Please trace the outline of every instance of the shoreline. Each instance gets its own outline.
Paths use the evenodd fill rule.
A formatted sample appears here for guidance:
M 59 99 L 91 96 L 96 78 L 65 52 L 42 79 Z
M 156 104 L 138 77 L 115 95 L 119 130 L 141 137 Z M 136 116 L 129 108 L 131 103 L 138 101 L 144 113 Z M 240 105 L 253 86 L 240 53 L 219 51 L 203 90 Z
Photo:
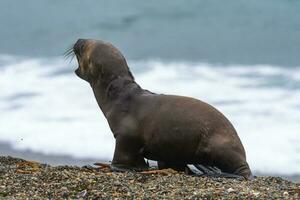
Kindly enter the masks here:
M 40 163 L 47 164 L 54 166 L 66 165 L 69 166 L 76 166 L 80 167 L 88 165 L 93 165 L 93 163 L 99 162 L 106 163 L 110 163 L 110 161 L 106 159 L 88 158 L 78 158 L 67 155 L 61 155 L 47 154 L 35 152 L 28 150 L 23 150 L 25 151 L 15 149 L 8 143 L 7 143 L 0 141 L 0 156 L 7 156 L 14 157 L 26 160 L 35 161 Z M 300 183 L 300 174 L 287 175 L 281 174 L 271 174 L 259 172 L 254 171 L 254 175 L 257 176 L 265 176 L 280 177 L 286 180 L 291 181 L 295 183 Z
M 26 160 L 35 161 L 45 164 L 48 164 L 54 166 L 64 165 L 77 166 L 82 166 L 92 164 L 96 162 L 108 162 L 110 161 L 104 159 L 90 158 L 79 158 L 73 157 L 69 155 L 63 155 L 47 154 L 36 152 L 30 151 L 32 150 L 20 150 L 14 149 L 9 143 L 1 142 L 0 140 L 0 156 L 9 156 L 19 158 Z

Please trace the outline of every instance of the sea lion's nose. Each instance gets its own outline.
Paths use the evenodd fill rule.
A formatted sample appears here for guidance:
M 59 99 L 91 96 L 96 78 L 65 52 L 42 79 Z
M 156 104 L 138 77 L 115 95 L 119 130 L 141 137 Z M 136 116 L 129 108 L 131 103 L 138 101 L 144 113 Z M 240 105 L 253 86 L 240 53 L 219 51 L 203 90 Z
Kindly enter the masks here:
M 86 39 L 78 39 L 74 46 L 75 53 L 76 52 L 81 53 L 84 47 L 84 45 L 86 41 Z
M 85 42 L 85 39 L 78 39 L 76 43 L 81 44 Z

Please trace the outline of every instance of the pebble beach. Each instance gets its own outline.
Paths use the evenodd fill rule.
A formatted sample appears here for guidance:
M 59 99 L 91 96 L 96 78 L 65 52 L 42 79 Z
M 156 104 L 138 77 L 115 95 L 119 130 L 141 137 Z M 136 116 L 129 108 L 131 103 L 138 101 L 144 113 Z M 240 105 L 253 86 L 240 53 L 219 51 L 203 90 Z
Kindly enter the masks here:
M 278 177 L 258 177 L 251 181 L 231 179 L 189 176 L 170 169 L 162 171 L 144 172 L 131 172 L 121 173 L 111 172 L 109 168 L 105 165 L 100 164 L 93 166 L 86 166 L 82 167 L 74 166 L 51 166 L 47 164 L 43 164 L 33 161 L 28 161 L 7 156 L 0 156 L 0 199 L 300 199 L 300 184 L 291 182 Z

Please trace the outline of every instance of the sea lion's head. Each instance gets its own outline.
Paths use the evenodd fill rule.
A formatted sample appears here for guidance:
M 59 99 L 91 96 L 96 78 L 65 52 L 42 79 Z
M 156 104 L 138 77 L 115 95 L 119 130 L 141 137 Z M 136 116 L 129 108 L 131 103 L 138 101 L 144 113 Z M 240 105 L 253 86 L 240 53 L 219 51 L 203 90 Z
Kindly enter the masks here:
M 78 67 L 75 71 L 76 75 L 93 85 L 99 81 L 100 81 L 104 84 L 108 83 L 112 80 L 119 77 L 133 78 L 130 72 L 125 59 L 121 52 L 115 47 L 111 44 L 103 41 L 98 40 L 84 39 L 80 39 L 73 45 L 73 52 L 75 53 L 78 63 Z

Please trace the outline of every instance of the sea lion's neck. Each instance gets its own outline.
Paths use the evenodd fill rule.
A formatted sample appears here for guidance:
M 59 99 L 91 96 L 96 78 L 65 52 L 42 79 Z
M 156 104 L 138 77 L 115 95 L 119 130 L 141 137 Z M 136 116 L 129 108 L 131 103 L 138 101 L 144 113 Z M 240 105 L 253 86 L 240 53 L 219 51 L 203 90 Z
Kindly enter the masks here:
M 116 102 L 121 100 L 125 98 L 129 98 L 137 94 L 142 91 L 141 87 L 130 77 L 126 76 L 119 76 L 107 82 L 99 81 L 95 84 L 91 85 L 98 104 L 105 116 L 106 116 L 109 111 L 116 103 Z

